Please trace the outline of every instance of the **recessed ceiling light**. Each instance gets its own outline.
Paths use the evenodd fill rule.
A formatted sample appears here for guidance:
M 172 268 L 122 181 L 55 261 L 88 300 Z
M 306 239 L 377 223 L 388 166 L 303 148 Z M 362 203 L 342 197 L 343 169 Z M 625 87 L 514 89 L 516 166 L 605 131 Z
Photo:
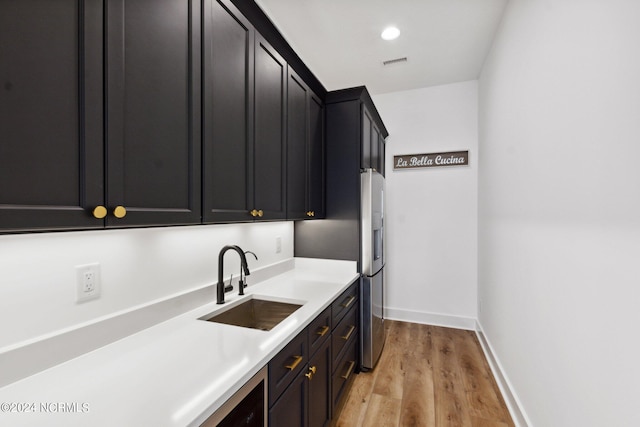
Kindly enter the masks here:
M 385 40 L 393 40 L 397 38 L 400 34 L 400 30 L 396 27 L 391 26 L 384 29 L 382 33 L 381 32 L 381 37 Z

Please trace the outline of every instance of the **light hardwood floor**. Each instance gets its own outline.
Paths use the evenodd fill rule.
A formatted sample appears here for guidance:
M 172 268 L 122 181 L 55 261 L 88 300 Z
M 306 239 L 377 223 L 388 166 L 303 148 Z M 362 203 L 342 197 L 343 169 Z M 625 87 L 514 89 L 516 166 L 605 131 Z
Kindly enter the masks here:
M 506 427 L 514 425 L 474 332 L 433 326 L 386 320 L 387 333 L 387 340 L 381 357 L 374 371 L 358 374 L 350 391 L 348 398 L 336 423 L 337 427 L 373 426 L 378 427 L 468 427 Z

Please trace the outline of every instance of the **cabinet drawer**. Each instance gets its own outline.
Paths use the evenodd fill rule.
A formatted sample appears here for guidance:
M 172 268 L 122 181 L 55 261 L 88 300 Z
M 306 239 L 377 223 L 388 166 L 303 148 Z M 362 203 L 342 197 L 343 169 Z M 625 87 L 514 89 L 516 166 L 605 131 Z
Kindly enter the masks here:
M 271 407 L 288 386 L 305 367 L 308 361 L 308 342 L 307 329 L 305 329 L 282 350 L 269 362 L 269 407 Z
M 354 306 L 334 329 L 332 336 L 332 360 L 335 361 L 340 357 L 347 343 L 358 336 L 357 308 Z M 333 368 L 337 368 L 336 364 Z
M 355 373 L 357 366 L 357 339 L 353 339 L 348 342 L 348 346 L 345 348 L 345 352 L 339 360 L 339 361 L 334 364 L 334 372 L 332 376 L 332 401 L 334 410 L 334 414 L 339 413 L 338 409 L 340 408 L 341 400 L 345 395 L 345 391 L 348 389 L 348 385 L 352 382 L 355 377 Z
M 340 296 L 333 302 L 331 307 L 332 311 L 332 323 L 334 326 L 337 325 L 344 316 L 348 311 L 348 310 L 357 305 L 358 299 L 358 285 L 359 281 L 356 281 Z
M 328 340 L 331 335 L 331 307 L 327 307 L 308 327 L 308 332 L 309 354 L 312 355 L 322 346 L 324 342 Z

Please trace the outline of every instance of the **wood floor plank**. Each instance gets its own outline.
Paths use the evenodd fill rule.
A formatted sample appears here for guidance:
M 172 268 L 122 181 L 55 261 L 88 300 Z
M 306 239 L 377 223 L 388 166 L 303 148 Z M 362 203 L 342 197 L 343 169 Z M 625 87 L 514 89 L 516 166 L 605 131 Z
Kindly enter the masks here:
M 372 372 L 358 374 L 345 404 L 335 423 L 339 427 L 383 426 L 390 427 L 513 427 L 514 425 L 474 332 L 434 326 L 386 320 L 385 324 L 388 334 L 387 342 L 377 366 Z
M 401 403 L 401 399 L 398 399 L 386 396 L 379 395 L 374 393 L 371 396 L 370 402 L 362 427 L 399 427 L 399 418 Z
M 473 427 L 508 427 L 514 424 L 509 424 L 498 421 L 491 419 L 486 419 L 472 416 L 471 419 Z
M 436 426 L 464 427 L 471 426 L 471 422 L 464 386 L 455 352 L 455 344 L 451 331 L 446 328 L 434 328 L 432 336 L 434 347 L 434 384 L 436 415 Z
M 400 418 L 400 425 L 408 427 L 429 427 L 435 425 L 434 386 L 433 382 L 432 349 L 431 332 L 428 326 L 415 324 L 409 324 L 411 346 L 407 360 L 407 373 L 404 384 Z
M 372 394 L 374 381 L 378 370 L 368 372 L 363 372 L 358 375 L 348 395 L 347 400 L 335 425 L 337 427 L 345 427 L 362 426 L 365 418 Z
M 458 360 L 463 373 L 462 378 L 465 385 L 465 390 L 471 414 L 476 417 L 493 420 L 509 424 L 511 420 L 494 378 L 484 357 L 474 334 L 469 331 L 461 331 L 454 334 L 454 338 Z
M 405 373 L 405 361 L 407 353 L 410 351 L 410 343 L 409 328 L 397 322 L 391 322 L 387 332 L 387 337 L 384 349 L 376 368 L 379 371 L 374 384 L 373 393 L 387 397 L 402 400 L 403 385 Z

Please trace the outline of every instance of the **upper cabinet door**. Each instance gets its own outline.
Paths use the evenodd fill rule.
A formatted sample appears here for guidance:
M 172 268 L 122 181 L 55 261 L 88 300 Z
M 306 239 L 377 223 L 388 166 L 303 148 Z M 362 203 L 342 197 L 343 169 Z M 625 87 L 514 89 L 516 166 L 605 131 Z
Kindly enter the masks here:
M 310 216 L 307 200 L 308 176 L 308 147 L 309 133 L 308 124 L 309 112 L 308 103 L 309 91 L 306 86 L 295 73 L 289 71 L 287 86 L 287 162 L 287 219 L 304 219 Z
M 361 169 L 366 169 L 372 167 L 372 155 L 371 144 L 373 120 L 369 112 L 366 107 L 362 103 L 361 108 L 362 123 L 361 148 Z
M 287 219 L 299 220 L 306 219 L 323 218 L 325 214 L 324 201 L 324 109 L 322 101 L 316 96 L 294 72 L 290 70 L 288 79 L 287 94 Z
M 107 124 L 106 128 L 107 148 L 107 206 L 110 212 L 107 218 L 107 226 L 125 226 L 200 223 L 201 219 L 201 125 L 200 2 L 195 0 L 107 0 L 106 5 L 106 86 Z M 126 208 L 126 216 L 120 218 L 110 213 L 118 206 Z
M 254 209 L 259 212 L 257 219 L 270 220 L 286 219 L 286 136 L 285 132 L 286 102 L 285 94 L 287 70 L 287 65 L 283 58 L 260 36 L 256 35 L 255 55 L 254 98 L 254 128 L 253 132 L 254 140 Z
M 20 231 L 103 227 L 103 220 L 94 218 L 91 213 L 96 206 L 103 204 L 102 73 L 102 2 L 96 1 L 60 0 L 56 1 L 2 0 L 0 7 L 0 231 Z
M 228 0 L 209 0 L 204 2 L 204 73 L 203 77 L 204 91 L 204 189 L 204 222 L 253 221 L 250 211 L 254 209 L 253 198 L 253 141 L 252 137 L 253 121 L 253 85 L 254 29 Z
M 325 134 L 324 105 L 320 99 L 311 93 L 309 100 L 309 121 L 308 176 L 308 208 L 311 213 L 312 218 L 320 219 L 325 217 L 326 213 L 325 202 Z
M 380 148 L 379 143 L 380 137 L 380 133 L 377 126 L 372 121 L 371 132 L 370 146 L 371 154 L 371 168 L 375 169 L 376 171 L 380 171 Z M 363 144 L 365 143 L 363 140 Z

